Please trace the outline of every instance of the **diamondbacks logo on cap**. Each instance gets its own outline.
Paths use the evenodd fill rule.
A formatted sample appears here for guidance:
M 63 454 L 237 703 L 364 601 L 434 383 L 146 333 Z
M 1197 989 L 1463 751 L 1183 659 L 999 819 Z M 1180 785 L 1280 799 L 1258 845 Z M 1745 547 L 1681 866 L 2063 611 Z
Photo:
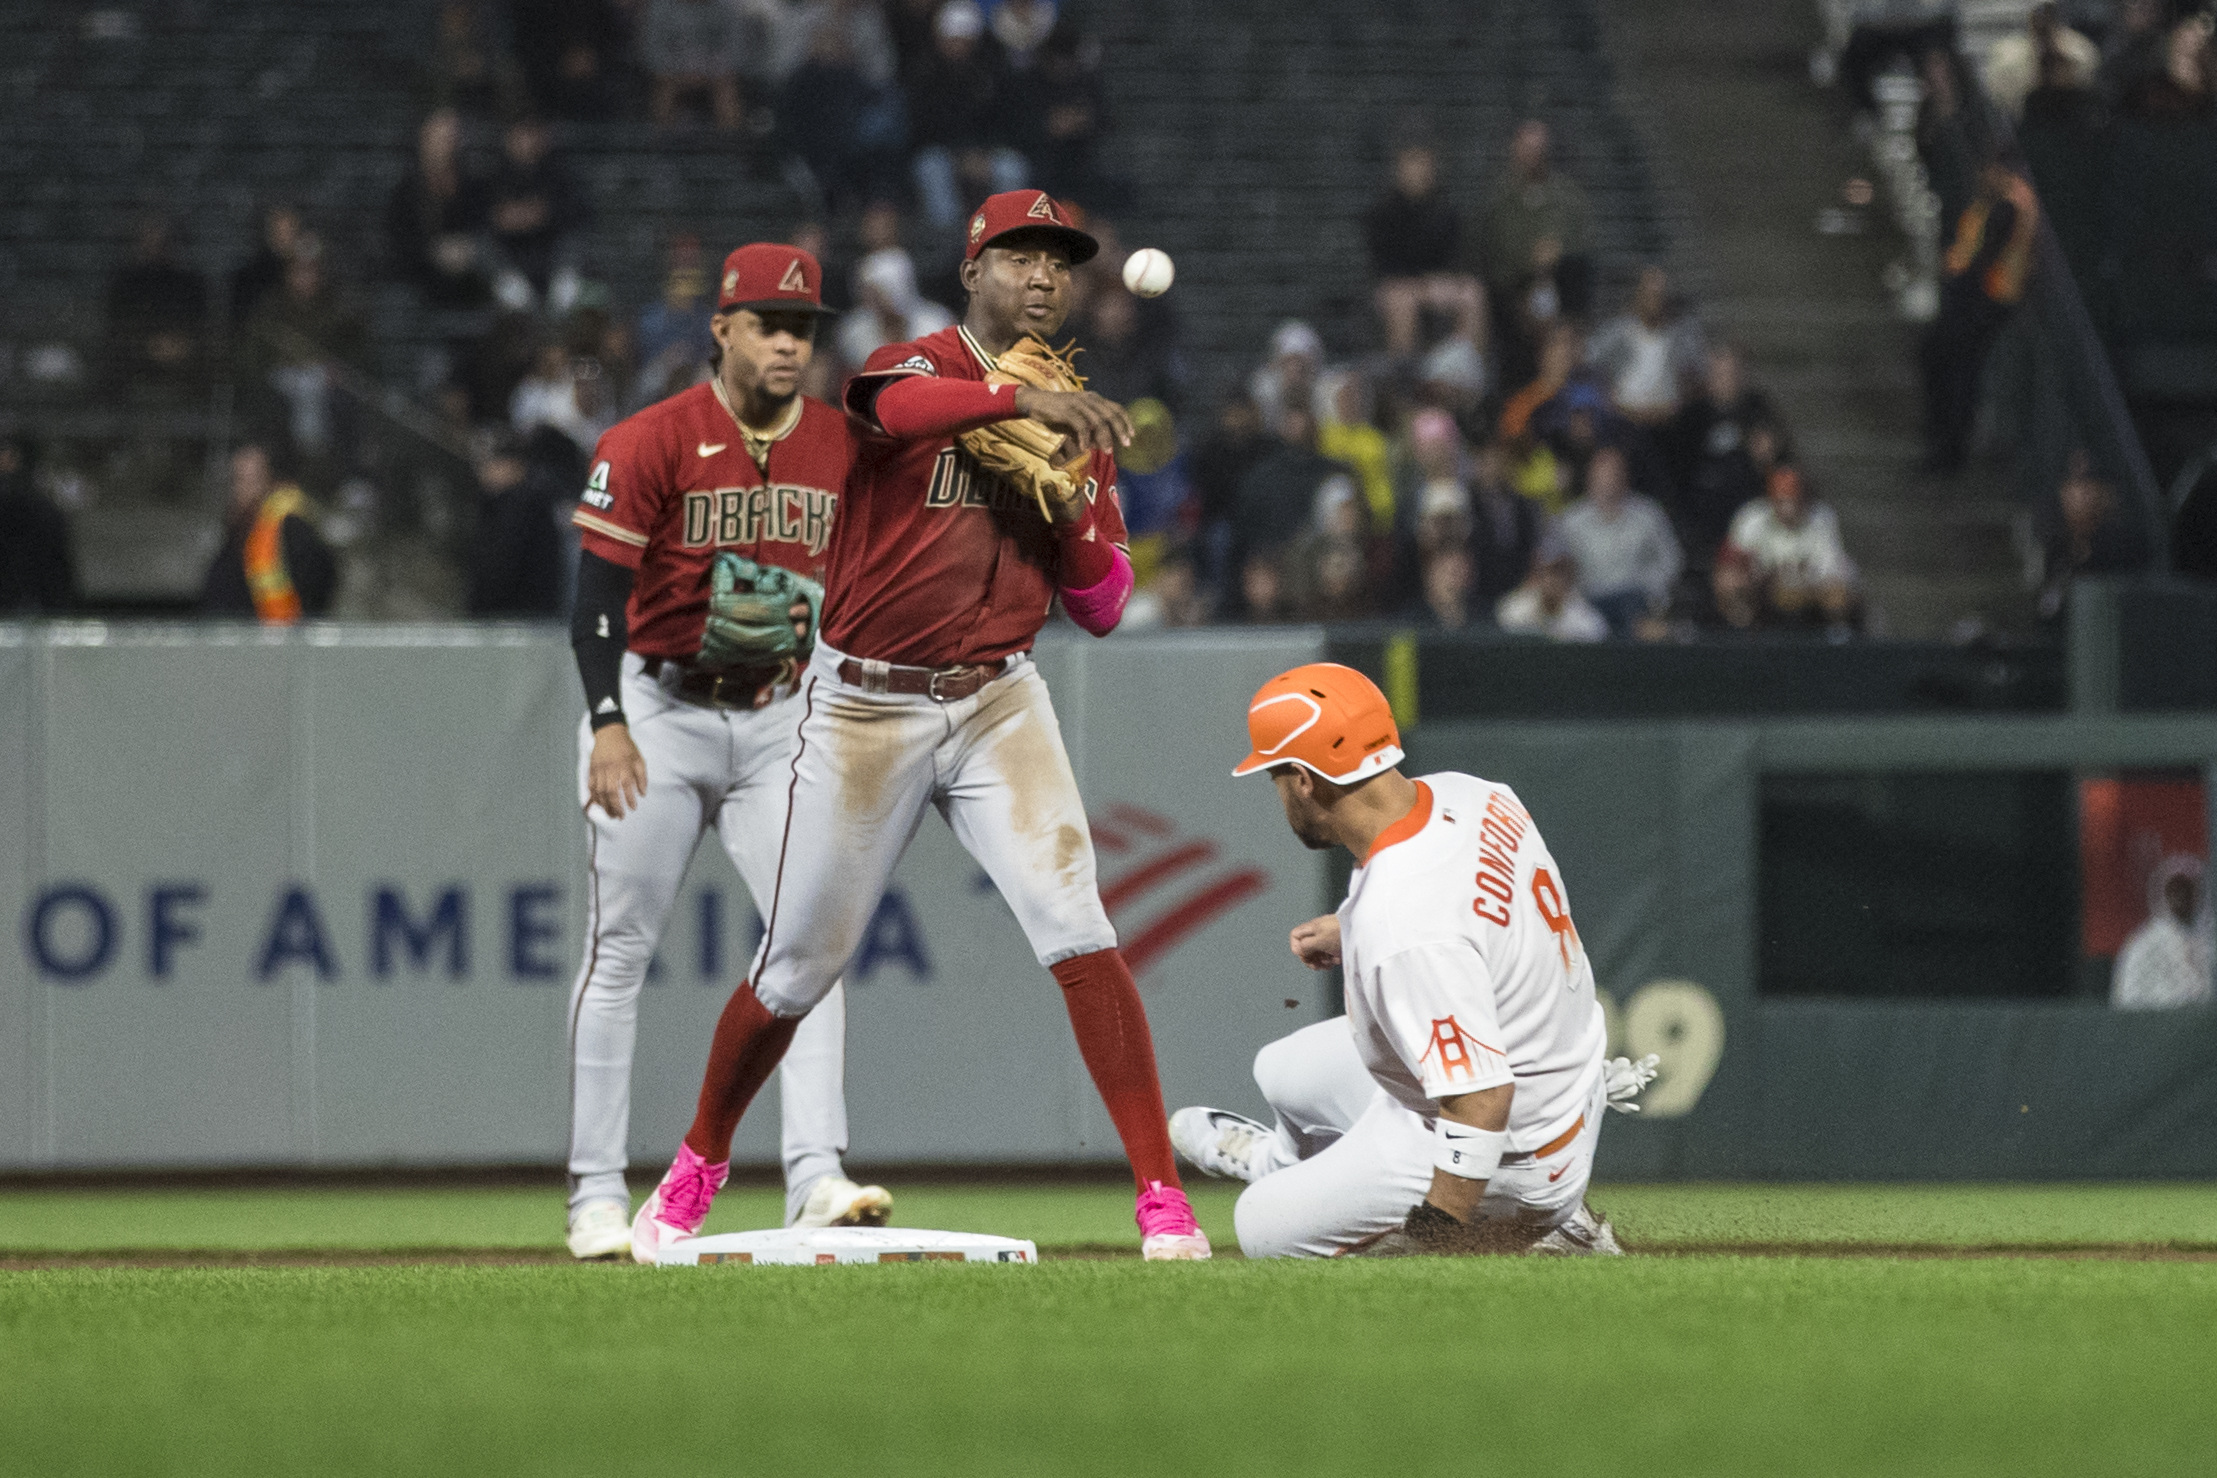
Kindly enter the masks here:
M 778 285 L 778 291 L 783 292 L 804 293 L 808 291 L 806 278 L 800 258 L 796 257 L 790 263 Z
M 974 245 L 982 235 L 986 226 L 986 218 L 983 211 L 973 217 L 969 229 L 969 238 Z
M 1042 192 L 1027 212 L 1027 218 L 1045 219 L 1056 224 L 1063 224 L 1052 198 Z
M 735 291 L 738 283 L 738 274 L 735 269 L 726 271 L 722 280 L 722 290 L 726 295 Z

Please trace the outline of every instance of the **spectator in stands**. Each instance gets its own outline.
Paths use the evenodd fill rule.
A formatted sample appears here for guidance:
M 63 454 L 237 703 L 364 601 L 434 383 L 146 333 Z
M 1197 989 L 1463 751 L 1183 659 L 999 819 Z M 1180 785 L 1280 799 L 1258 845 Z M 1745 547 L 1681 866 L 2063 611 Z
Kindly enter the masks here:
M 557 338 L 542 345 L 530 374 L 519 383 L 510 401 L 510 426 L 518 437 L 529 437 L 543 427 L 551 428 L 566 437 L 579 457 L 585 456 L 614 421 L 613 407 L 600 392 L 598 364 L 574 355 L 567 344 Z
M 1517 494 L 1508 482 L 1508 461 L 1504 448 L 1492 443 L 1478 453 L 1469 485 L 1469 537 L 1467 543 L 1473 566 L 1473 599 L 1480 610 L 1489 610 L 1518 585 L 1541 539 L 1541 515 L 1537 504 Z
M 1176 341 L 1176 324 L 1167 309 L 1157 312 L 1130 293 L 1118 280 L 1105 273 L 1091 276 L 1072 328 L 1085 351 L 1079 362 L 1092 390 L 1126 405 L 1149 398 L 1174 411 L 1183 401 L 1186 374 Z
M 319 461 L 338 452 L 339 434 L 335 378 L 367 363 L 367 325 L 357 306 L 332 282 L 320 238 L 304 234 L 297 244 L 280 289 L 265 298 L 245 326 L 243 363 L 248 381 L 282 398 L 293 451 Z
M 1847 635 L 1855 616 L 1857 571 L 1846 550 L 1833 509 L 1807 498 L 1798 468 L 1784 464 L 1772 470 L 1765 498 L 1749 503 L 1735 518 L 1713 572 L 1713 596 L 1725 624 L 1736 629 L 1825 625 L 1833 635 Z
M 1552 169 L 1550 132 L 1544 123 L 1532 118 L 1520 124 L 1511 142 L 1509 172 L 1497 187 L 1485 211 L 1481 251 L 1487 293 L 1495 321 L 1505 381 L 1517 384 L 1530 375 L 1543 336 L 1559 317 L 1584 315 L 1589 303 L 1593 273 L 1591 208 L 1578 184 Z
M 1058 7 L 1054 0 L 1000 0 L 989 8 L 991 34 L 1014 70 L 1022 71 L 1030 68 L 1057 28 Z
M 2166 0 L 2121 0 L 2117 7 L 2114 23 L 2105 35 L 2097 81 L 2103 96 L 2113 105 L 2118 104 L 2144 80 L 2163 70 L 2168 34 Z
M 1138 630 L 1197 627 L 1207 623 L 1208 611 L 1193 558 L 1185 552 L 1174 552 L 1165 556 L 1128 604 L 1118 630 Z
M 2156 122 L 2207 121 L 2217 110 L 2217 78 L 2213 78 L 2210 16 L 2202 12 L 2174 24 L 2166 35 L 2162 69 L 2141 79 L 2122 99 L 2122 110 L 2130 116 Z
M 629 14 L 638 10 L 636 0 L 511 0 L 511 29 L 530 104 L 555 117 L 586 120 L 611 117 L 621 97 L 621 80 L 630 46 Z
M 1560 642 L 1597 642 L 1609 636 L 1609 624 L 1580 593 L 1578 564 L 1560 540 L 1552 536 L 1544 540 L 1535 554 L 1529 578 L 1498 603 L 1495 612 L 1496 623 L 1506 632 L 1544 636 Z
M 1285 551 L 1282 546 L 1248 553 L 1239 564 L 1240 582 L 1237 615 L 1251 624 L 1280 624 L 1295 619 L 1288 595 L 1284 567 Z
M 1652 263 L 1640 271 L 1630 310 L 1602 325 L 1587 346 L 1587 361 L 1602 373 L 1612 404 L 1621 415 L 1644 427 L 1660 427 L 1678 411 L 1686 382 L 1701 371 L 1705 348 L 1698 322 L 1671 301 L 1667 276 L 1661 267 Z
M 1269 360 L 1249 377 L 1248 392 L 1268 427 L 1276 431 L 1286 416 L 1297 410 L 1306 412 L 1313 408 L 1315 390 L 1323 359 L 1323 344 L 1313 327 L 1299 320 L 1286 320 L 1272 335 Z
M 551 133 L 544 119 L 526 115 L 510 122 L 503 132 L 501 160 L 487 187 L 487 217 L 492 239 L 504 265 L 499 291 L 506 305 L 516 309 L 542 302 L 557 312 L 566 311 L 574 301 L 580 281 L 573 260 L 573 233 L 589 220 L 590 206 L 572 183 L 567 168 L 552 149 Z M 529 292 L 518 291 L 518 278 Z
M 1449 544 L 1435 550 L 1426 556 L 1421 575 L 1424 613 L 1434 625 L 1443 630 L 1459 630 L 1471 623 L 1473 609 L 1484 610 L 1477 602 L 1473 563 L 1468 550 L 1463 545 Z
M 266 295 L 281 285 L 287 265 L 305 227 L 299 208 L 289 203 L 276 203 L 266 207 L 262 215 L 260 236 L 255 252 L 231 274 L 229 307 L 234 324 L 243 324 Z
M 1132 442 L 1118 452 L 1118 483 L 1120 500 L 1135 562 L 1144 554 L 1150 559 L 1175 543 L 1184 543 L 1198 528 L 1198 510 L 1193 489 L 1190 462 L 1181 450 L 1172 414 L 1160 399 L 1141 396 L 1125 403 L 1135 430 Z
M 337 562 L 315 523 L 315 512 L 271 445 L 249 441 L 233 450 L 229 465 L 231 484 L 224 540 L 204 579 L 199 608 L 204 615 L 282 625 L 327 613 L 339 583 Z
M 668 249 L 663 295 L 640 314 L 636 325 L 634 350 L 640 362 L 641 403 L 651 403 L 692 384 L 713 349 L 708 275 L 697 236 L 683 232 L 672 239 Z
M 2042 81 L 2044 59 L 2054 54 L 2065 58 L 2080 75 L 2091 81 L 2101 63 L 2098 50 L 2087 37 L 2061 22 L 2058 6 L 2050 0 L 2032 6 L 2024 30 L 2000 37 L 1989 46 L 1981 75 L 1988 95 L 2014 117 L 2022 115 L 2026 97 Z
M 892 85 L 889 52 L 883 82 L 874 80 L 858 61 L 851 28 L 828 21 L 817 28 L 807 60 L 786 79 L 778 106 L 778 122 L 793 153 L 807 168 L 828 207 L 835 209 L 897 188 L 900 158 L 907 141 L 908 124 L 902 97 Z
M 177 260 L 174 225 L 166 216 L 149 215 L 137 227 L 131 260 L 111 278 L 106 305 L 107 323 L 116 366 L 125 383 L 136 389 L 185 391 L 198 388 L 194 382 L 207 354 L 208 298 L 205 278 Z
M 1318 486 L 1311 525 L 1293 546 L 1289 563 L 1296 611 L 1302 618 L 1317 621 L 1352 620 L 1371 614 L 1373 603 L 1368 518 L 1355 477 L 1344 469 Z
M 912 93 L 917 75 L 935 53 L 936 40 L 935 29 L 937 17 L 944 0 L 892 0 L 886 11 L 887 29 L 896 53 L 898 76 L 904 90 Z
M 1450 318 L 1452 336 L 1476 346 L 1483 346 L 1484 293 L 1477 279 L 1461 269 L 1460 217 L 1440 187 L 1437 155 L 1429 142 L 1410 140 L 1395 151 L 1390 185 L 1364 217 L 1364 233 L 1374 279 L 1376 304 L 1385 332 L 1388 353 L 1413 356 L 1419 348 L 1420 319 L 1427 309 Z
M 905 249 L 891 245 L 866 256 L 857 268 L 858 304 L 840 320 L 836 341 L 841 358 L 850 368 L 859 369 L 870 354 L 885 344 L 909 342 L 954 324 L 954 315 L 944 306 L 924 299 L 918 292 L 914 266 Z
M 1762 495 L 1768 470 L 1757 466 L 1751 446 L 1757 436 L 1775 450 L 1774 412 L 1767 395 L 1744 380 L 1744 358 L 1738 347 L 1724 343 L 1708 349 L 1703 378 L 1661 435 L 1671 491 L 1665 501 L 1693 567 L 1706 572 L 1739 509 Z
M 1203 579 L 1208 589 L 1221 595 L 1237 575 L 1235 534 L 1240 492 L 1249 473 L 1266 457 L 1273 446 L 1258 408 L 1246 394 L 1235 392 L 1221 401 L 1214 426 L 1192 456 L 1192 480 L 1201 526 Z
M 2211 918 L 2201 905 L 2204 868 L 2199 860 L 2184 854 L 2165 858 L 2150 878 L 2150 917 L 2125 941 L 2112 970 L 2111 1005 L 2118 1010 L 2158 1010 L 2208 1004 L 2212 995 L 2212 957 Z
M 1319 378 L 1313 399 L 1318 418 L 1318 450 L 1323 455 L 1355 470 L 1372 526 L 1391 529 L 1395 521 L 1396 498 L 1390 442 L 1373 422 L 1372 397 L 1367 379 L 1357 369 L 1330 371 Z
M 933 57 L 919 68 L 908 92 L 909 132 L 915 149 L 911 170 L 926 218 L 942 231 L 957 227 L 969 207 L 964 182 L 969 177 L 968 193 L 975 193 L 981 172 L 989 193 L 1024 188 L 1029 166 L 1016 147 L 1018 120 L 1007 115 L 1009 82 L 1004 62 L 983 41 L 986 20 L 976 0 L 948 0 L 937 14 Z
M 735 5 L 760 33 L 761 63 L 752 70 L 773 89 L 782 89 L 817 50 L 826 31 L 836 31 L 843 38 L 845 56 L 873 88 L 892 85 L 900 74 L 895 44 L 878 0 L 724 0 Z
M 503 67 L 492 42 L 491 20 L 483 0 L 441 0 L 429 65 L 430 92 L 438 104 L 464 107 L 483 112 L 496 110 L 502 99 Z
M 1630 487 L 1628 459 L 1618 446 L 1602 446 L 1594 453 L 1587 469 L 1585 494 L 1564 510 L 1555 532 L 1578 566 L 1580 591 L 1617 634 L 1652 635 L 1651 624 L 1666 611 L 1683 562 L 1678 542 L 1659 503 Z
M 1424 354 L 1417 367 L 1417 398 L 1447 410 L 1466 422 L 1477 415 L 1490 386 L 1485 356 L 1478 346 L 1469 339 L 1446 337 Z
M 471 616 L 520 618 L 557 616 L 564 610 L 565 552 L 561 521 L 566 522 L 584 475 L 583 458 L 563 434 L 543 427 L 528 440 L 504 430 L 494 437 L 475 466 L 479 493 L 475 535 L 470 554 L 466 608 Z
M 1123 180 L 1100 165 L 1099 146 L 1107 127 L 1107 95 L 1096 66 L 1090 65 L 1082 38 L 1067 26 L 1057 28 L 1040 48 L 1034 65 L 1020 76 L 1021 116 L 1033 125 L 1022 146 L 1031 166 L 1032 183 L 1058 197 L 1082 201 L 1090 211 L 1119 211 L 1128 205 L 1130 192 Z M 996 16 L 1009 13 L 1005 3 Z
M 66 614 L 77 605 L 78 589 L 70 525 L 66 515 L 37 485 L 38 445 L 26 435 L 14 434 L 0 441 L 0 617 Z
M 1296 541 L 1312 524 L 1328 484 L 1343 482 L 1352 489 L 1356 479 L 1346 465 L 1329 460 L 1317 452 L 1315 417 L 1302 406 L 1287 410 L 1277 425 L 1277 445 L 1255 464 L 1242 481 L 1233 518 L 1232 537 L 1240 564 L 1257 551 L 1279 551 Z
M 2034 148 L 2028 137 L 2040 129 L 2076 130 L 2078 147 L 2103 122 L 2100 100 L 2089 77 L 2071 58 L 2058 51 L 2045 53 L 2040 57 L 2040 81 L 2024 98 L 2019 136 L 2029 156 Z M 2044 177 L 2039 182 L 2044 190 L 2047 182 Z
M 721 0 L 649 0 L 637 43 L 640 59 L 652 79 L 652 110 L 655 122 L 664 129 L 678 125 L 683 104 L 694 98 L 703 99 L 716 126 L 730 131 L 740 128 L 744 120 L 739 81 L 746 39 L 740 11 Z
M 1568 503 L 1576 480 L 1572 469 L 1556 456 L 1552 448 L 1527 430 L 1519 437 L 1500 437 L 1496 443 L 1507 462 L 1509 485 L 1516 494 L 1532 503 L 1544 519 L 1556 518 Z
M 1946 476 L 1959 471 L 1966 459 L 1980 381 L 1989 351 L 2024 293 L 2032 267 L 2039 209 L 2031 184 L 2014 169 L 1996 161 L 1983 168 L 1978 193 L 1960 216 L 1944 259 L 1939 314 L 1923 335 L 1921 347 L 1928 471 Z
M 2071 584 L 2080 576 L 2121 575 L 2143 570 L 2148 557 L 2144 542 L 2120 515 L 2114 486 L 2097 474 L 2085 449 L 2072 451 L 2052 509 L 2043 517 L 2042 579 L 2035 603 L 2042 620 L 2057 621 L 2066 614 Z
M 441 106 L 427 114 L 418 129 L 415 162 L 390 195 L 386 215 L 387 239 L 393 258 L 415 284 L 427 305 L 439 308 L 474 308 L 488 300 L 492 275 L 482 241 L 487 203 L 484 181 L 466 169 L 462 159 L 463 123 L 455 108 Z

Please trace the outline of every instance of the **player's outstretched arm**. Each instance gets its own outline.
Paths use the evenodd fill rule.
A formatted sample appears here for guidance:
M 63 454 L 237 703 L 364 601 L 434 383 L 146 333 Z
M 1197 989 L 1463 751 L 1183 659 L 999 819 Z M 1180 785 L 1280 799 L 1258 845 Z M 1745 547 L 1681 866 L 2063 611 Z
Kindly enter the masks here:
M 1310 969 L 1319 971 L 1336 967 L 1341 963 L 1341 935 L 1340 922 L 1336 914 L 1328 914 L 1299 924 L 1291 931 L 1290 945 L 1293 955 Z
M 1068 437 L 1071 455 L 1095 451 L 1112 454 L 1131 444 L 1135 430 L 1122 405 L 1089 391 L 1060 391 L 1021 385 L 1015 395 L 1015 411 Z

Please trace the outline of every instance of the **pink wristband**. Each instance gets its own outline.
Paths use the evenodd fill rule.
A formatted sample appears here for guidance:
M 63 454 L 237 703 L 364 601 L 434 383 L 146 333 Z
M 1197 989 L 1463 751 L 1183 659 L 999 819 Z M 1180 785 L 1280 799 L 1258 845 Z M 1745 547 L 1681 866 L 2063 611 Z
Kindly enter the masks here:
M 1111 545 L 1112 569 L 1106 577 L 1084 589 L 1062 589 L 1060 595 L 1065 611 L 1077 625 L 1096 636 L 1104 636 L 1115 629 L 1134 586 L 1133 568 L 1123 551 Z

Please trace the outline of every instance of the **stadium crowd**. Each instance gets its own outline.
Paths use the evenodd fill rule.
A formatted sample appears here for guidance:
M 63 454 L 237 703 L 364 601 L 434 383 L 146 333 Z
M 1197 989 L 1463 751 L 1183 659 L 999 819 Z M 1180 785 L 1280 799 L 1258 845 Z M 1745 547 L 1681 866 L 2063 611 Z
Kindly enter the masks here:
M 1528 632 L 1565 640 L 1686 638 L 1700 630 L 1799 629 L 1845 637 L 1863 620 L 1854 561 L 1741 351 L 1709 338 L 1659 265 L 1640 268 L 1619 297 L 1604 285 L 1590 206 L 1536 119 L 1504 139 L 1506 168 L 1486 200 L 1453 200 L 1422 122 L 1403 128 L 1361 228 L 1371 267 L 1371 322 L 1326 339 L 1300 318 L 1282 323 L 1235 394 L 1195 406 L 1172 299 L 1142 302 L 1122 287 L 1116 218 L 1133 192 L 1103 170 L 1099 47 L 1076 6 L 1051 0 L 630 0 L 446 0 L 439 8 L 424 110 L 385 210 L 383 241 L 350 246 L 344 263 L 298 207 L 270 203 L 256 248 L 227 280 L 243 445 L 231 461 L 231 521 L 203 603 L 212 613 L 269 615 L 232 565 L 291 552 L 321 574 L 295 583 L 306 614 L 328 610 L 344 589 L 348 537 L 393 515 L 395 469 L 360 465 L 362 396 L 339 393 L 372 373 L 361 281 L 405 282 L 423 309 L 469 329 L 428 352 L 416 384 L 434 414 L 425 438 L 461 493 L 444 512 L 418 514 L 454 567 L 448 609 L 536 617 L 564 610 L 574 545 L 565 520 L 596 436 L 618 418 L 705 375 L 713 269 L 725 243 L 674 235 L 656 295 L 627 305 L 580 250 L 595 205 L 559 147 L 559 123 L 628 118 L 718 139 L 781 175 L 803 207 L 779 233 L 818 253 L 839 318 L 820 344 L 808 390 L 826 396 L 874 347 L 943 327 L 959 304 L 960 223 L 986 192 L 1028 182 L 1081 205 L 1105 249 L 1080 275 L 1070 328 L 1094 388 L 1131 406 L 1142 434 L 1125 460 L 1124 490 L 1141 584 L 1128 625 L 1375 619 Z M 109 295 L 121 372 L 144 388 L 206 375 L 206 281 L 178 264 L 168 223 L 152 219 Z

